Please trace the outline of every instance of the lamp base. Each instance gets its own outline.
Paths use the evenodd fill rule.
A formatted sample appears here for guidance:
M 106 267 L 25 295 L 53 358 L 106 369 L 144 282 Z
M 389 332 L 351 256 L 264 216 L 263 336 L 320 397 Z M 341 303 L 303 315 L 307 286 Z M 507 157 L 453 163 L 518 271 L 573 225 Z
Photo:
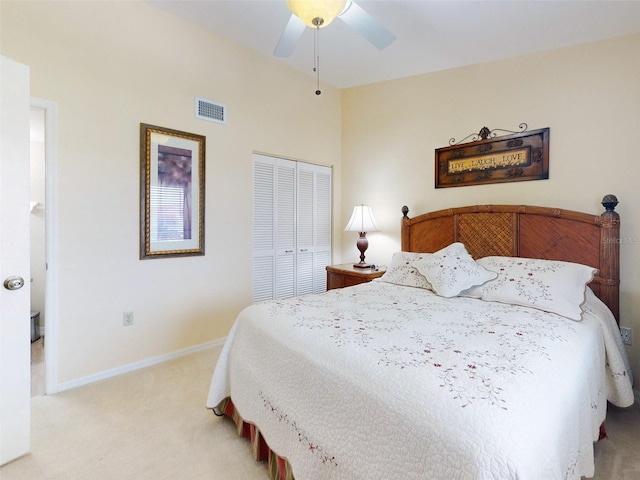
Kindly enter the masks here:
M 371 264 L 366 263 L 362 262 L 354 264 L 353 263 L 353 267 L 356 268 L 371 268 Z

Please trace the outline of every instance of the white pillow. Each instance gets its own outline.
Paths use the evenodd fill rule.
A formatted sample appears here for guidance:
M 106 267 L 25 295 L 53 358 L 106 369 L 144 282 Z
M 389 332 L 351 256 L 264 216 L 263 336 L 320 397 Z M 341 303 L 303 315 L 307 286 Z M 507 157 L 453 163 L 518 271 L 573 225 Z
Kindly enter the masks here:
M 568 262 L 514 257 L 494 257 L 480 258 L 477 263 L 498 274 L 498 278 L 481 286 L 473 288 L 469 293 L 473 296 L 479 296 L 482 300 L 513 304 L 530 307 L 564 316 L 573 320 L 581 320 L 582 312 L 581 307 L 585 300 L 585 291 L 586 287 L 597 273 L 598 269 L 580 264 Z
M 431 284 L 427 280 L 418 270 L 413 263 L 420 260 L 432 254 L 424 253 L 404 252 L 400 251 L 393 254 L 392 260 L 386 271 L 380 280 L 390 283 L 407 286 L 415 287 L 432 290 Z
M 497 274 L 487 270 L 475 262 L 462 243 L 456 242 L 421 260 L 416 262 L 415 265 L 431 284 L 434 292 L 443 297 L 451 298 L 458 295 L 463 291 L 496 278 Z

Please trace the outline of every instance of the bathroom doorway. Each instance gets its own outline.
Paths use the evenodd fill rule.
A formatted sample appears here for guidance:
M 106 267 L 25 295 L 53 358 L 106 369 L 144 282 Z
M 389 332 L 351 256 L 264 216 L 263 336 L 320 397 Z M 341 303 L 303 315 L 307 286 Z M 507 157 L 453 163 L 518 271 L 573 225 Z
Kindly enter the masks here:
M 46 198 L 46 141 L 45 128 L 46 110 L 32 105 L 30 112 L 30 178 L 31 182 L 30 205 L 30 245 L 31 319 L 31 397 L 44 395 L 46 391 L 46 377 L 44 349 L 45 321 L 46 261 L 45 253 L 46 247 Z
M 32 97 L 30 115 L 30 179 L 31 183 L 30 202 L 30 235 L 31 345 L 31 397 L 57 393 L 57 287 L 56 282 L 57 262 L 56 177 L 56 138 L 57 104 L 51 101 Z

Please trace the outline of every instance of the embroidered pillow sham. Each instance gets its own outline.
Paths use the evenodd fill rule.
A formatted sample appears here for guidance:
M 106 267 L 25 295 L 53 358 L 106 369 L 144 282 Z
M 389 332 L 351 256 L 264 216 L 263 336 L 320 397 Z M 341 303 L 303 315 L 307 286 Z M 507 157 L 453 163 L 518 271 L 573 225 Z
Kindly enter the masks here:
M 440 296 L 448 298 L 454 297 L 471 287 L 481 285 L 488 281 L 496 278 L 497 274 L 484 268 L 475 262 L 462 243 L 456 242 L 416 262 L 415 265 L 431 284 L 434 292 Z
M 513 257 L 485 257 L 476 262 L 499 275 L 495 280 L 473 288 L 467 293 L 471 296 L 487 301 L 493 301 L 530 307 L 557 314 L 576 321 L 582 318 L 582 305 L 585 301 L 585 289 L 599 270 L 585 265 L 569 262 Z
M 432 255 L 427 253 L 419 253 L 399 251 L 393 254 L 391 263 L 384 274 L 379 280 L 395 284 L 432 290 L 432 286 L 422 274 L 418 270 L 414 264 L 417 261 L 421 260 L 427 256 Z

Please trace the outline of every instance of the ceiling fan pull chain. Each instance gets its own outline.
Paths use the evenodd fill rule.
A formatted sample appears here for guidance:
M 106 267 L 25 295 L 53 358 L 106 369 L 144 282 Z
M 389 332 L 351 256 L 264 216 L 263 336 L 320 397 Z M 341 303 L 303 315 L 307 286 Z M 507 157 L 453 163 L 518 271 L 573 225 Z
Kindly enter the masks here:
M 321 91 L 319 85 L 320 70 L 319 61 L 319 48 L 320 48 L 319 44 L 320 26 L 322 22 L 318 22 L 316 26 L 314 38 L 314 71 L 316 72 L 317 84 L 317 88 L 315 92 L 316 95 L 320 95 Z

